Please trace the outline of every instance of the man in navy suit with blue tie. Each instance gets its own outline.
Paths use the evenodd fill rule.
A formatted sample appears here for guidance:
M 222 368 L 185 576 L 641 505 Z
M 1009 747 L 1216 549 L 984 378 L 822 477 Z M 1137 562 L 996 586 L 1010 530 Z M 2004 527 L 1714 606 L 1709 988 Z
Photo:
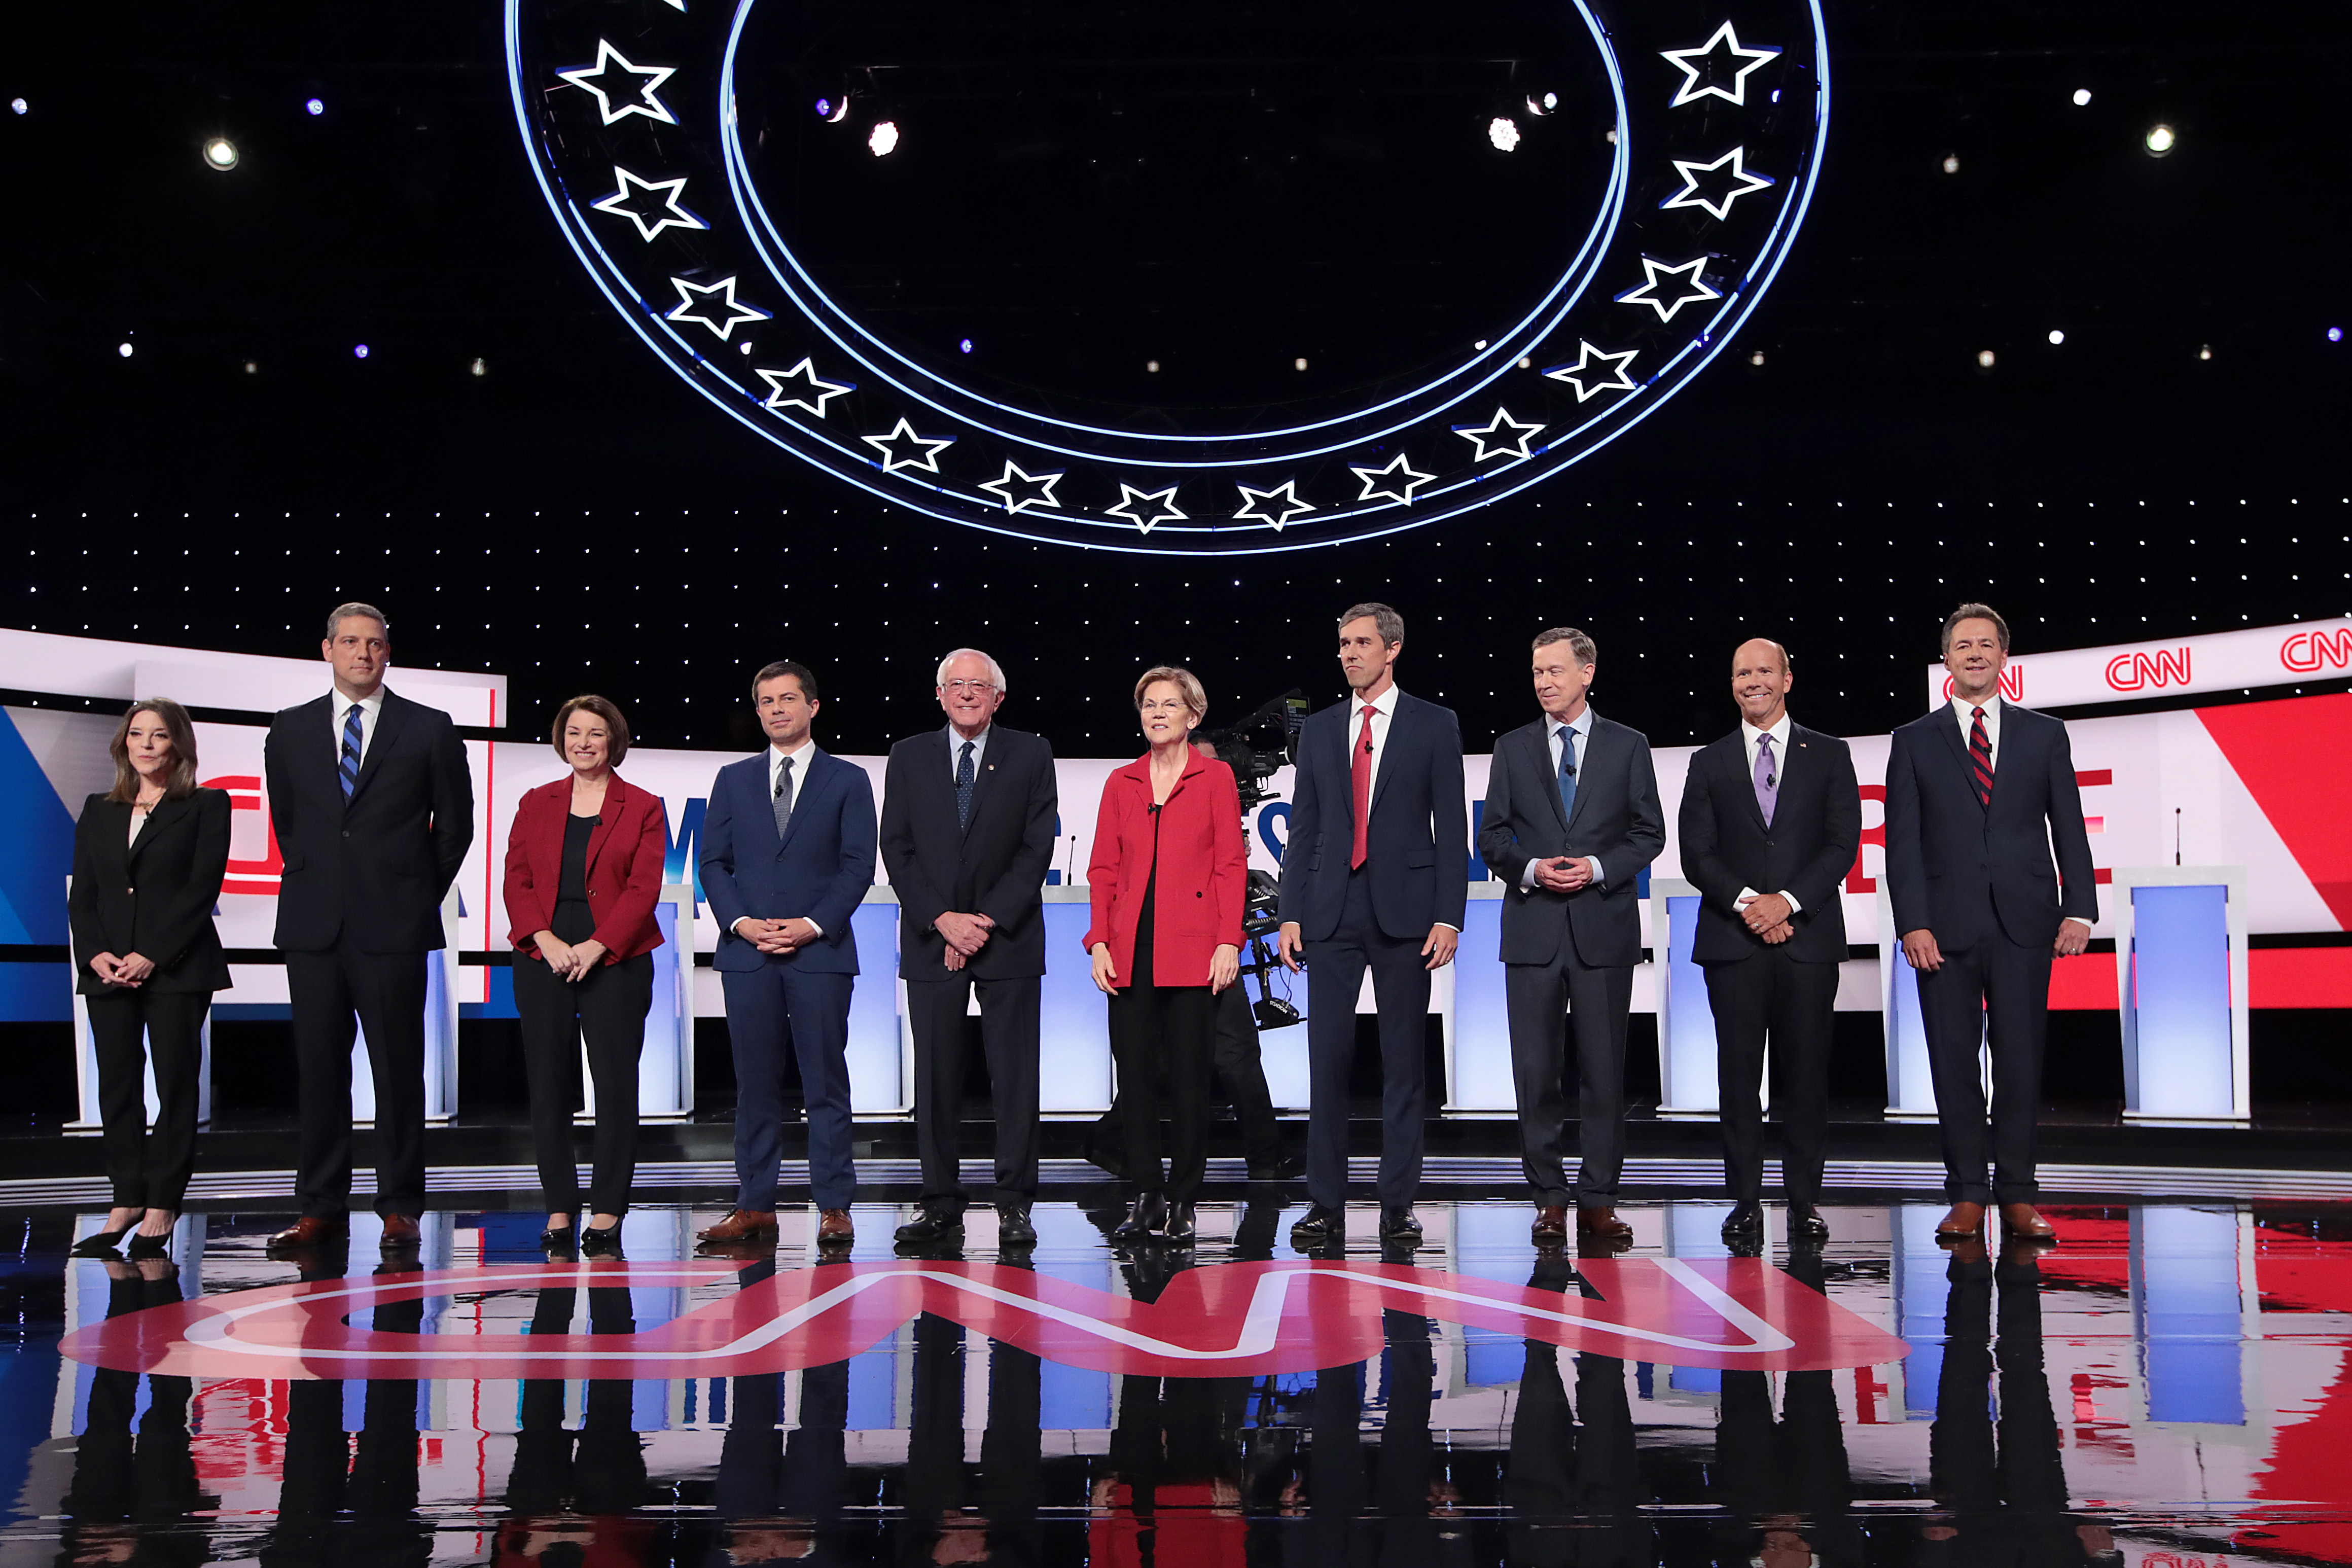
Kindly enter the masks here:
M 1452 961 L 1466 910 L 1467 838 L 1462 741 L 1454 711 L 1400 692 L 1393 678 L 1404 632 L 1401 615 L 1383 604 L 1349 607 L 1339 622 L 1339 655 L 1350 698 L 1309 717 L 1299 735 L 1294 801 L 1281 879 L 1279 954 L 1287 968 L 1308 968 L 1310 1099 L 1307 1181 L 1312 1207 L 1292 1228 L 1292 1245 L 1305 1250 L 1343 1242 L 1348 1166 L 1349 1080 L 1355 1043 L 1356 1007 L 1365 972 L 1372 973 L 1384 1085 L 1382 1149 L 1377 1189 L 1383 1246 L 1412 1246 L 1423 1233 L 1412 1207 L 1422 1170 L 1425 1111 L 1424 1054 L 1431 973 Z
M 705 896 L 722 931 L 715 961 L 724 989 L 738 1087 L 734 1142 L 740 1193 L 734 1211 L 698 1237 L 716 1247 L 775 1241 L 785 1052 L 798 1059 L 808 1118 L 808 1162 L 821 1246 L 846 1246 L 854 1237 L 849 1208 L 855 1186 L 845 1047 L 853 983 L 859 970 L 851 919 L 875 877 L 877 816 L 871 783 L 863 770 L 821 751 L 811 735 L 819 701 L 814 675 L 798 662 L 780 661 L 761 668 L 754 681 L 755 709 L 770 744 L 761 755 L 728 765 L 714 781 L 702 830 L 699 863 Z

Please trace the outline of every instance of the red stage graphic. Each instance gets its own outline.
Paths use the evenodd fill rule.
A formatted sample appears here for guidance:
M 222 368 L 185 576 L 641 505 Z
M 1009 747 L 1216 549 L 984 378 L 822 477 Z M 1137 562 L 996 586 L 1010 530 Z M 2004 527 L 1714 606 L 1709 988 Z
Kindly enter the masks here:
M 121 1370 L 184 1376 L 307 1379 L 659 1379 L 757 1374 L 828 1363 L 863 1352 L 925 1311 L 1064 1364 L 1119 1373 L 1188 1376 L 1264 1375 L 1347 1364 L 1380 1352 L 1382 1309 L 1401 1310 L 1601 1354 L 1687 1367 L 1797 1372 L 1883 1363 L 1908 1354 L 1903 1342 L 1759 1258 L 1581 1260 L 1577 1268 L 1599 1300 L 1407 1266 L 1348 1262 L 1237 1262 L 1182 1271 L 1151 1304 L 998 1264 L 890 1260 L 819 1266 L 775 1274 L 669 1322 L 636 1334 L 417 1336 L 350 1326 L 349 1314 L 398 1300 L 546 1288 L 715 1285 L 739 1270 L 728 1264 L 611 1261 L 485 1267 L 307 1282 L 202 1298 L 115 1317 L 68 1334 L 61 1348 L 73 1360 Z

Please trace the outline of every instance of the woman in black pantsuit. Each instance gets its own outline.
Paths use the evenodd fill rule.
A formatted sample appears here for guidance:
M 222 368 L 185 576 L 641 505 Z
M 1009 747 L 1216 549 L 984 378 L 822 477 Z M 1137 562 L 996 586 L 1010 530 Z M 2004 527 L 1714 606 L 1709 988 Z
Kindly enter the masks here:
M 163 1257 L 189 1182 L 194 1152 L 202 1033 L 214 993 L 231 984 L 214 919 L 229 854 L 230 801 L 226 792 L 196 786 L 197 755 L 192 722 L 177 702 L 152 698 L 134 704 L 110 742 L 117 779 L 111 791 L 89 796 L 77 824 L 69 916 L 78 991 L 85 996 L 98 1071 L 103 1150 L 114 1202 L 103 1229 L 77 1250 L 102 1256 L 135 1226 L 131 1257 Z M 143 1078 L 151 1055 L 161 1108 L 152 1133 L 146 1126 Z
M 602 696 L 582 696 L 562 705 L 551 728 L 551 743 L 572 768 L 571 775 L 527 792 L 518 804 L 506 858 L 504 895 L 514 944 L 513 989 L 523 1040 L 536 1156 L 550 1213 L 542 1240 L 551 1250 L 618 1256 L 620 1220 L 628 1205 L 638 1121 L 638 1066 L 653 988 L 653 950 L 663 942 L 656 920 L 668 841 L 662 797 L 626 784 L 614 770 L 629 749 L 629 731 L 618 708 Z M 572 1219 L 581 1203 L 572 1143 L 574 1062 L 583 1041 L 596 1103 L 589 1225 L 575 1238 Z

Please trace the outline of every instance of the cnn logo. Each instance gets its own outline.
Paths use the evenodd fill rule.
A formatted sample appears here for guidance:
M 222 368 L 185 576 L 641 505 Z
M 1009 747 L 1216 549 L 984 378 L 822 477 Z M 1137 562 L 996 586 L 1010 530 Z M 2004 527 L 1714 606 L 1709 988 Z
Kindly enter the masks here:
M 2109 660 L 2105 670 L 2106 684 L 2116 691 L 2137 691 L 2151 688 L 2188 685 L 2191 679 L 2191 648 L 2185 646 L 2176 649 L 2159 649 L 2151 654 L 2143 650 L 2118 655 Z
M 2352 626 L 2343 626 L 2332 630 L 2319 629 L 2294 633 L 2282 643 L 2279 658 L 2283 667 L 2293 672 L 2308 674 L 2328 668 L 2342 669 L 2352 668 Z

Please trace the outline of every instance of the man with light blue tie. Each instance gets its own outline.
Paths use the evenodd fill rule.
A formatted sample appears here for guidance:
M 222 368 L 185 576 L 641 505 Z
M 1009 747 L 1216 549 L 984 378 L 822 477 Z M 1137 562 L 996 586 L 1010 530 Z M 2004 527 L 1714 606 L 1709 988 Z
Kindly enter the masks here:
M 1623 1156 L 1623 1073 L 1633 968 L 1641 957 L 1638 876 L 1664 847 L 1664 825 L 1646 736 L 1595 714 L 1586 699 L 1598 668 L 1595 643 L 1580 629 L 1553 627 L 1534 638 L 1532 677 L 1542 719 L 1497 740 L 1477 845 L 1485 863 L 1507 884 L 1500 935 L 1523 1161 L 1537 1208 L 1530 1237 L 1540 1247 L 1564 1244 L 1568 1206 L 1577 1207 L 1579 1233 L 1589 1242 L 1614 1247 L 1631 1242 L 1631 1227 L 1615 1215 Z M 1565 1100 L 1562 1085 L 1571 1016 L 1576 1043 L 1581 1173 L 1572 1186 L 1564 1169 Z
M 734 1145 L 740 1191 L 733 1213 L 698 1236 L 701 1243 L 730 1251 L 775 1246 L 785 1052 L 797 1059 L 807 1115 L 809 1174 L 820 1247 L 846 1246 L 855 1238 L 849 1209 L 855 1187 L 846 1047 L 852 989 L 859 969 L 852 918 L 874 879 L 877 823 L 871 782 L 863 770 L 817 748 L 811 731 L 819 703 L 814 674 L 797 662 L 781 661 L 763 667 L 754 680 L 755 710 L 770 744 L 761 755 L 729 764 L 715 777 L 701 835 L 699 864 L 705 895 L 721 932 L 714 962 L 722 980 L 738 1088 Z

